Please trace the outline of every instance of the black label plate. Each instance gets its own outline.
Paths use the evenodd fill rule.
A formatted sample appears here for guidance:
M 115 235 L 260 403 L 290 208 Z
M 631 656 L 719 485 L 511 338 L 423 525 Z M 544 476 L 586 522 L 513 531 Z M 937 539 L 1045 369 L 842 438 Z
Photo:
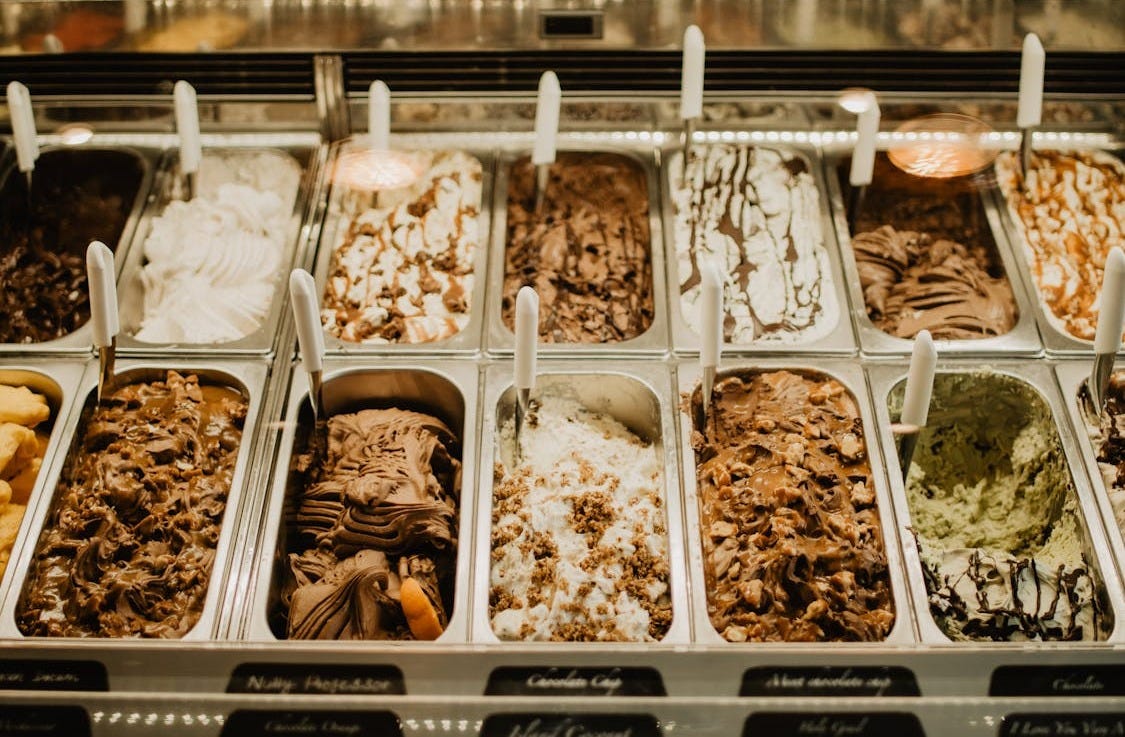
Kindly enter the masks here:
M 1092 665 L 1088 666 L 1000 666 L 993 671 L 989 689 L 989 696 L 1053 696 L 1072 697 L 1095 696 L 1125 696 L 1125 665 Z
M 913 672 L 906 668 L 894 666 L 886 667 L 784 667 L 765 666 L 750 668 L 744 673 L 739 696 L 801 697 L 816 696 L 847 696 L 878 697 L 921 696 L 920 690 Z
M 38 705 L 34 706 L 12 705 L 4 705 L 0 710 L 0 737 L 88 737 L 91 733 L 89 718 L 83 707 L 66 705 Z
M 280 735 L 310 737 L 401 737 L 402 733 L 398 718 L 389 711 L 347 711 L 317 710 L 286 711 L 272 710 L 236 710 L 227 718 L 221 733 L 222 737 L 276 737 Z
M 226 689 L 228 693 L 340 695 L 402 695 L 406 693 L 402 672 L 397 667 L 377 665 L 288 664 L 280 663 L 245 663 L 236 667 L 232 673 Z
M 1125 712 L 1109 713 L 1015 714 L 1004 717 L 999 731 L 1000 737 L 1125 737 Z
M 0 660 L 0 690 L 90 691 L 108 691 L 108 679 L 107 672 L 103 664 L 97 661 L 71 660 L 5 660 Z
M 822 714 L 810 713 L 764 712 L 750 715 L 745 722 L 743 737 L 920 737 L 924 737 L 924 730 L 914 714 L 899 712 L 861 713 L 828 713 Z
M 652 715 L 628 714 L 500 714 L 487 716 L 480 732 L 480 737 L 661 737 L 661 731 L 657 721 Z
M 623 696 L 627 697 L 666 696 L 666 691 L 660 674 L 655 668 L 641 667 L 618 668 L 578 667 L 500 667 L 493 670 L 486 685 L 485 696 Z

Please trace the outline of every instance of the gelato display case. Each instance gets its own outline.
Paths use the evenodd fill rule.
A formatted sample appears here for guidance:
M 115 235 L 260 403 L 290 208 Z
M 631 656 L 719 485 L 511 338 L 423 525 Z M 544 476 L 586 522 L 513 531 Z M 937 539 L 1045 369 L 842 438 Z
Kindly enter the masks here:
M 1110 0 L 439 0 L 67 0 L 0 3 L 0 73 L 29 87 L 38 158 L 28 174 L 22 114 L 0 104 L 0 600 L 0 735 L 480 735 L 484 737 L 844 736 L 1023 737 L 1125 734 L 1125 374 L 1111 373 L 1104 408 L 1094 408 L 1089 390 L 1107 254 L 1125 244 L 1125 7 Z M 83 252 L 94 239 L 113 248 L 120 326 L 113 377 L 103 388 Z M 902 419 L 913 340 L 926 329 L 939 355 L 927 422 L 916 428 Z M 536 382 L 525 398 L 516 379 L 516 292 L 526 285 L 539 294 Z M 1020 43 L 1033 31 L 1047 48 L 1041 123 L 1019 127 Z M 311 273 L 324 365 L 300 355 L 287 276 L 294 267 Z M 683 32 L 694 23 L 707 42 L 703 103 L 686 136 L 680 97 Z M 555 70 L 563 90 L 554 160 L 536 168 L 537 80 Z M 202 147 L 198 174 L 177 131 L 173 88 L 182 79 L 196 88 Z M 858 114 L 874 99 L 881 113 L 870 183 L 852 185 Z M 721 357 L 710 374 L 703 284 L 719 269 Z M 389 85 L 389 135 L 383 139 L 368 92 L 378 80 Z M 1030 169 L 1019 167 L 1022 136 L 1031 142 Z

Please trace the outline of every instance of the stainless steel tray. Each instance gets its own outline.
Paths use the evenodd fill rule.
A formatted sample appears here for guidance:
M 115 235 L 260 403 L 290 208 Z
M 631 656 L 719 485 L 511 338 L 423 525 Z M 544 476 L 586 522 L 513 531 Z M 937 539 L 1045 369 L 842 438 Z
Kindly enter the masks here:
M 469 319 L 464 329 L 449 338 L 428 343 L 401 343 L 381 344 L 353 343 L 325 333 L 326 352 L 331 355 L 403 354 L 408 355 L 447 354 L 471 354 L 480 350 L 482 327 L 485 321 L 488 242 L 491 213 L 493 178 L 493 158 L 489 149 L 480 148 L 480 142 L 459 140 L 456 136 L 445 137 L 440 143 L 432 136 L 394 135 L 391 140 L 399 150 L 438 149 L 455 149 L 462 150 L 478 159 L 482 168 L 481 198 L 478 204 L 478 240 L 473 270 L 474 282 L 470 295 Z M 339 246 L 355 213 L 349 210 L 343 199 L 349 187 L 329 182 L 326 186 L 327 210 L 312 271 L 316 282 L 318 297 L 322 302 L 332 258 Z M 349 146 L 349 140 L 332 145 L 329 170 L 335 167 L 338 157 Z
M 650 255 L 652 268 L 654 315 L 648 330 L 632 339 L 615 343 L 539 343 L 539 353 L 547 355 L 616 355 L 633 353 L 660 354 L 668 350 L 668 338 L 664 256 L 652 144 L 629 144 L 624 140 L 593 134 L 587 137 L 572 134 L 559 136 L 559 151 L 596 152 L 616 153 L 631 157 L 643 168 L 649 192 Z M 512 143 L 503 147 L 497 158 L 489 268 L 488 275 L 486 345 L 489 352 L 495 354 L 511 354 L 514 349 L 514 333 L 503 323 L 501 303 L 505 270 L 505 254 L 507 243 L 507 204 L 510 167 L 519 157 L 528 154 L 524 141 L 514 138 Z
M 1021 272 L 1029 302 L 1033 305 L 1034 313 L 1047 355 L 1054 357 L 1071 357 L 1081 355 L 1091 355 L 1093 342 L 1077 338 L 1061 329 L 1041 298 L 1039 289 L 1031 269 L 1031 263 L 1027 245 L 1022 233 L 1022 226 L 1018 223 L 998 185 L 993 185 L 988 194 L 992 207 L 997 217 L 993 227 L 999 241 L 1001 231 L 1008 242 Z M 1115 136 L 1107 140 L 1107 136 L 1050 132 L 1037 134 L 1035 138 L 1035 149 L 1071 151 L 1081 149 L 1099 149 L 1121 160 L 1125 140 Z
M 1122 623 L 1122 589 L 1118 578 L 1112 575 L 1111 561 L 1086 475 L 1080 472 L 1081 463 L 1073 437 L 1063 429 L 1064 408 L 1049 366 L 1044 363 L 1001 361 L 986 365 L 978 361 L 939 362 L 937 373 L 977 372 L 988 370 L 1024 381 L 1040 394 L 1051 410 L 1077 494 L 1082 527 L 1085 532 L 1085 553 L 1097 570 L 1091 571 L 1092 577 L 1103 582 L 1108 613 L 1112 618 L 1108 635 L 1103 641 L 1119 643 L 1125 640 L 1125 627 Z M 867 372 L 898 524 L 911 592 L 923 642 L 946 644 L 952 642 L 938 626 L 930 613 L 922 566 L 911 526 L 911 516 L 894 439 L 890 429 L 891 419 L 888 403 L 891 391 L 906 377 L 907 364 L 868 365 Z M 957 647 L 1026 648 L 1029 643 L 957 643 Z M 1042 649 L 1090 647 L 1092 642 L 1081 643 L 1034 642 L 1033 647 Z
M 397 403 L 420 407 L 443 418 L 461 439 L 462 481 L 453 611 L 447 627 L 436 643 L 464 642 L 468 633 L 470 590 L 470 565 L 473 543 L 471 534 L 475 471 L 478 368 L 473 362 L 382 361 L 376 369 L 370 362 L 330 360 L 325 363 L 323 390 L 325 409 L 329 415 L 364 407 L 392 406 Z M 273 478 L 261 503 L 265 504 L 265 521 L 253 574 L 250 607 L 242 634 L 248 640 L 272 642 L 280 648 L 291 642 L 307 648 L 322 647 L 327 650 L 340 647 L 339 641 L 289 641 L 279 636 L 271 625 L 270 612 L 277 600 L 275 588 L 285 564 L 285 512 L 294 491 L 290 485 L 290 464 L 308 441 L 312 419 L 307 376 L 298 365 L 293 374 Z M 429 648 L 435 645 L 425 642 L 349 641 L 348 648 Z
M 14 542 L 7 567 L 0 577 L 0 607 L 6 599 L 10 581 L 17 577 L 15 564 L 28 537 L 28 532 L 39 508 L 48 494 L 44 492 L 61 442 L 68 419 L 76 400 L 79 383 L 86 370 L 86 362 L 77 357 L 73 360 L 22 360 L 18 363 L 0 362 L 0 384 L 14 386 L 21 385 L 45 396 L 51 409 L 49 441 Z
M 691 582 L 695 642 L 731 648 L 771 648 L 808 649 L 821 648 L 867 650 L 917 642 L 916 626 L 905 578 L 893 506 L 887 484 L 875 420 L 869 410 L 867 389 L 861 368 L 852 361 L 771 359 L 750 361 L 731 357 L 719 367 L 718 379 L 726 372 L 761 372 L 784 369 L 803 374 L 832 377 L 842 383 L 852 395 L 861 413 L 863 433 L 876 494 L 876 502 L 880 517 L 895 612 L 895 622 L 883 643 L 730 643 L 721 636 L 710 622 L 702 548 L 700 517 L 702 511 L 698 495 L 695 470 L 696 462 L 690 440 L 694 421 L 683 409 L 678 412 L 682 480 L 685 496 L 685 514 Z M 701 372 L 697 363 L 684 361 L 677 366 L 677 384 L 681 396 L 690 397 L 700 382 Z
M 1100 512 L 1106 532 L 1106 539 L 1116 558 L 1118 575 L 1125 579 L 1125 535 L 1116 520 L 1109 495 L 1097 458 L 1097 451 L 1087 429 L 1086 412 L 1079 398 L 1079 392 L 1087 383 L 1091 370 L 1091 361 L 1068 361 L 1056 363 L 1055 369 L 1066 407 L 1072 430 L 1089 478 L 1094 499 Z
M 652 441 L 662 462 L 668 549 L 669 583 L 673 620 L 660 644 L 689 643 L 691 634 L 680 497 L 675 462 L 674 426 L 670 418 L 676 401 L 671 395 L 668 371 L 662 363 L 620 361 L 604 365 L 572 360 L 541 363 L 533 397 L 554 394 L 572 398 L 587 407 L 605 411 L 647 440 Z M 577 649 L 596 650 L 600 647 L 646 647 L 646 643 L 571 643 L 501 642 L 493 632 L 490 616 L 491 531 L 495 464 L 499 462 L 500 427 L 513 416 L 515 404 L 511 362 L 494 362 L 486 370 L 481 413 L 479 475 L 476 513 L 472 637 L 473 643 L 500 643 L 504 649 L 534 647 L 560 648 L 572 653 Z
M 248 401 L 248 409 L 219 538 L 215 548 L 214 564 L 200 619 L 182 640 L 208 640 L 213 638 L 219 611 L 229 594 L 226 584 L 227 569 L 231 562 L 231 546 L 246 485 L 267 372 L 265 362 L 185 360 L 179 361 L 131 360 L 119 361 L 116 376 L 123 381 L 149 381 L 162 379 L 168 369 L 195 373 L 203 382 L 229 386 L 242 392 Z M 33 514 L 29 511 L 22 531 L 25 539 L 19 558 L 13 558 L 11 564 L 19 574 L 10 577 L 10 594 L 6 601 L 0 602 L 0 638 L 73 642 L 75 638 L 29 638 L 20 632 L 15 619 L 35 550 L 52 507 L 59 478 L 67 457 L 77 447 L 79 426 L 84 407 L 95 402 L 99 366 L 91 360 L 80 384 L 62 435 L 67 441 L 67 450 L 58 449 L 49 471 L 38 483 L 41 489 L 50 489 L 50 503 L 44 493 Z M 81 639 L 95 647 L 113 647 L 110 643 L 123 641 L 104 638 Z
M 183 355 L 249 357 L 268 355 L 274 351 L 281 321 L 287 317 L 288 273 L 303 251 L 310 227 L 309 216 L 315 206 L 315 187 L 325 155 L 315 134 L 296 133 L 290 134 L 208 136 L 204 139 L 206 152 L 212 150 L 251 150 L 281 153 L 295 158 L 302 169 L 287 232 L 286 241 L 267 316 L 257 330 L 239 340 L 218 344 L 176 344 L 143 342 L 133 337 L 141 322 L 144 306 L 144 289 L 141 279 L 141 270 L 145 264 L 144 245 L 151 231 L 153 220 L 161 215 L 178 185 L 178 153 L 170 150 L 164 154 L 153 192 L 132 237 L 133 242 L 124 260 L 118 285 L 121 332 L 118 338 L 118 351 L 125 355 Z
M 910 354 L 914 341 L 891 335 L 875 325 L 868 314 L 853 249 L 842 188 L 836 173 L 837 166 L 851 155 L 852 145 L 830 144 L 825 146 L 824 173 L 832 206 L 833 221 L 842 253 L 842 259 L 852 306 L 852 314 L 863 354 L 874 357 Z M 982 203 L 995 243 L 995 249 L 1012 290 L 1018 312 L 1017 322 L 1009 332 L 999 336 L 965 340 L 935 340 L 938 351 L 944 355 L 1038 355 L 1043 352 L 1036 326 L 1035 311 L 1024 288 L 1024 280 L 999 223 L 1000 217 L 991 197 L 981 192 Z
M 40 135 L 39 142 L 42 152 L 69 148 L 80 150 L 107 150 L 120 151 L 135 156 L 139 162 L 143 173 L 131 209 L 118 242 L 114 248 L 116 273 L 119 280 L 124 270 L 124 265 L 130 254 L 132 241 L 140 222 L 144 204 L 150 196 L 161 153 L 152 139 L 145 136 L 116 135 L 111 138 L 96 136 L 88 143 L 77 147 L 53 143 L 57 137 Z M 81 327 L 59 339 L 37 343 L 0 343 L 0 353 L 15 354 L 89 354 L 92 347 L 92 328 L 88 322 Z M 3 179 L 12 174 L 19 175 L 13 158 L 8 163 Z
M 770 143 L 761 142 L 766 136 L 753 136 L 748 132 L 710 131 L 696 135 L 696 147 L 719 144 L 777 149 L 792 153 L 805 159 L 819 196 L 821 245 L 828 258 L 828 277 L 832 284 L 824 284 L 823 300 L 826 305 L 835 305 L 837 315 L 834 323 L 825 315 L 827 333 L 819 338 L 790 343 L 774 339 L 756 340 L 750 343 L 724 343 L 724 353 L 795 354 L 815 353 L 855 355 L 856 341 L 851 322 L 848 318 L 848 305 L 838 249 L 818 151 L 808 143 L 796 143 L 792 133 L 788 133 L 785 142 L 779 144 L 780 134 L 770 136 Z M 661 191 L 667 267 L 667 291 L 673 343 L 675 352 L 685 354 L 698 353 L 700 346 L 699 336 L 684 319 L 680 297 L 674 202 L 672 196 L 672 179 L 682 168 L 682 148 L 678 146 L 660 148 L 661 166 Z

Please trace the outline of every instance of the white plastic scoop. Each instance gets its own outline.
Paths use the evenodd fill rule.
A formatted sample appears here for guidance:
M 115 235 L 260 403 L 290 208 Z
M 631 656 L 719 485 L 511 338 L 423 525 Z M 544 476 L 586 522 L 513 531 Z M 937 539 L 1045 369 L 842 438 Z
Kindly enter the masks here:
M 176 125 L 180 140 L 180 171 L 185 177 L 187 200 L 194 199 L 198 191 L 198 175 L 202 155 L 199 116 L 196 92 L 188 82 L 181 80 L 174 85 L 174 101 Z
M 903 479 L 907 476 L 918 440 L 919 433 L 927 424 L 937 359 L 937 353 L 929 331 L 923 330 L 915 336 L 899 424 L 896 430 L 902 436 L 899 445 L 899 460 Z
M 853 152 L 849 174 L 850 193 L 847 212 L 848 222 L 853 231 L 859 210 L 862 206 L 867 190 L 873 179 L 873 173 L 876 155 L 876 145 L 881 117 L 881 111 L 874 93 L 869 93 L 868 105 L 857 114 L 857 142 Z
M 549 169 L 556 159 L 557 139 L 561 106 L 561 90 L 557 76 L 552 70 L 542 73 L 539 84 L 535 123 L 535 140 L 531 162 L 536 169 L 535 212 L 541 211 L 549 179 Z
M 109 394 L 113 385 L 116 344 L 116 339 L 120 329 L 119 322 L 115 276 L 114 253 L 101 241 L 94 241 L 89 244 L 86 257 L 93 343 L 99 354 L 99 374 L 97 394 L 99 403 Z
M 1125 326 L 1125 255 L 1119 247 L 1113 247 L 1106 262 L 1100 299 L 1100 308 L 1094 343 L 1095 356 L 1089 384 L 1090 395 L 1096 412 L 1100 415 L 1104 408 L 1106 392 L 1114 366 L 1116 353 L 1121 346 L 1122 331 Z
M 308 375 L 310 401 L 318 427 L 327 417 L 324 411 L 322 389 L 324 355 L 325 351 L 323 329 L 320 319 L 314 279 L 310 273 L 302 269 L 294 269 L 290 275 L 289 286 L 292 308 L 297 330 L 300 357 L 304 368 Z
M 523 286 L 517 294 L 515 321 L 514 385 L 517 393 L 517 401 L 515 413 L 515 451 L 517 462 L 522 455 L 520 439 L 524 420 L 530 409 L 531 393 L 535 386 L 537 363 L 539 296 L 532 287 Z
M 710 414 L 714 385 L 721 356 L 723 337 L 722 327 L 724 274 L 719 264 L 713 261 L 706 261 L 700 264 L 702 284 L 701 291 L 700 351 L 702 406 L 702 416 L 699 420 L 699 427 L 702 428 Z
M 372 81 L 369 89 L 368 132 L 371 149 L 382 151 L 389 150 L 390 118 L 390 92 L 388 86 L 380 80 Z
M 30 198 L 32 174 L 39 155 L 39 148 L 37 142 L 37 133 L 29 90 L 25 85 L 14 80 L 7 85 L 7 101 L 16 149 L 18 170 L 27 178 L 29 198 Z
M 702 114 L 705 62 L 705 41 L 701 30 L 695 25 L 691 25 L 684 31 L 681 82 L 680 116 L 683 123 L 683 166 L 686 173 L 696 126 Z
M 1031 165 L 1032 144 L 1034 129 L 1041 124 L 1045 63 L 1045 53 L 1042 43 L 1036 34 L 1028 33 L 1024 38 L 1022 50 L 1019 88 L 1017 125 L 1021 130 L 1020 163 L 1024 192 L 1028 193 L 1027 180 Z

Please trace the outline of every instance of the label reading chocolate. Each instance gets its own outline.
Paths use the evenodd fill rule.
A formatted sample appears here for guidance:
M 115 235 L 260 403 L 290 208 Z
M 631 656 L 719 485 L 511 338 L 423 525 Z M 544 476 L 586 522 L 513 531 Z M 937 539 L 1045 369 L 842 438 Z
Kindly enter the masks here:
M 655 718 L 649 715 L 603 714 L 499 714 L 486 717 L 480 733 L 480 737 L 661 737 L 661 730 Z
M 401 695 L 406 693 L 402 671 L 395 666 L 373 665 L 288 664 L 280 663 L 245 663 L 236 667 L 231 676 L 226 689 L 228 693 L 280 694 L 349 695 Z
M 999 732 L 1000 737 L 1125 737 L 1125 712 L 1115 713 L 1085 714 L 1081 713 L 1041 714 L 1015 714 L 1007 716 L 1003 719 Z
M 103 664 L 96 661 L 66 660 L 0 660 L 0 690 L 92 691 L 108 691 L 108 676 Z
M 401 737 L 402 731 L 397 717 L 389 711 L 324 711 L 316 710 L 294 711 L 236 710 L 227 719 L 221 733 L 221 737 L 277 737 L 281 735 L 299 735 L 303 737 L 337 737 L 344 735 L 351 737 Z
M 85 710 L 77 706 L 53 705 L 21 706 L 5 705 L 0 708 L 0 737 L 25 737 L 32 734 L 38 737 L 88 737 L 91 733 L 89 718 Z
M 915 676 L 909 669 L 902 667 L 780 667 L 764 666 L 747 669 L 743 677 L 739 696 L 792 696 L 796 697 L 819 696 L 862 696 L 866 697 L 921 696 Z
M 1125 665 L 1092 665 L 1088 666 L 1000 666 L 993 671 L 989 691 L 989 696 L 1060 696 L 1071 697 L 1094 696 L 1125 696 Z
M 914 714 L 897 712 L 869 713 L 830 713 L 824 714 L 773 712 L 751 714 L 745 722 L 743 737 L 756 737 L 762 735 L 773 737 L 900 737 L 924 737 L 924 730 Z
M 627 668 L 565 667 L 500 667 L 493 670 L 486 685 L 485 695 L 496 696 L 627 696 L 665 696 L 666 692 L 661 676 L 656 669 L 647 667 L 633 667 Z

